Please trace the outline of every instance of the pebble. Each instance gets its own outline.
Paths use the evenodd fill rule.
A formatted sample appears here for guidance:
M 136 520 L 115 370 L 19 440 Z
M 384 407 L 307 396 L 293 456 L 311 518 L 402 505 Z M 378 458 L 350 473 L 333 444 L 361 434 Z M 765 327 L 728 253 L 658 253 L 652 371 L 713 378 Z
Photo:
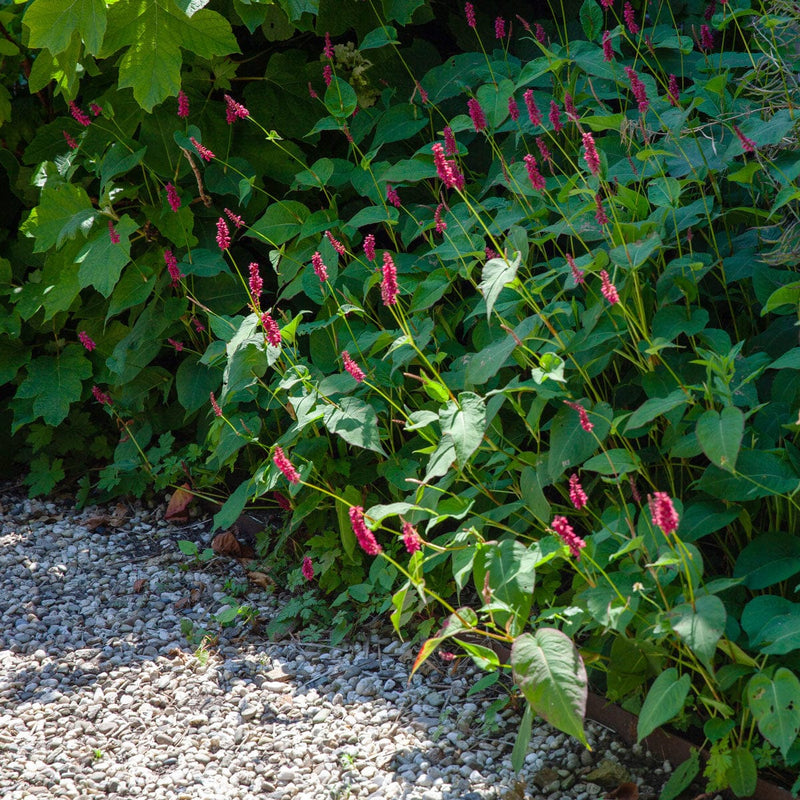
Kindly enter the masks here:
M 213 619 L 228 591 L 225 578 L 243 578 L 232 560 L 186 570 L 176 542 L 188 538 L 204 549 L 211 539 L 209 523 L 178 528 L 163 522 L 163 510 L 129 506 L 121 525 L 105 524 L 116 510 L 93 507 L 78 511 L 65 502 L 29 499 L 0 484 L 0 752 L 0 797 L 6 800 L 97 797 L 166 800 L 317 800 L 322 797 L 382 800 L 494 800 L 515 795 L 524 783 L 526 800 L 593 800 L 602 789 L 581 778 L 613 750 L 622 759 L 627 749 L 604 728 L 587 722 L 591 752 L 536 718 L 522 772 L 515 777 L 510 760 L 519 719 L 509 709 L 498 714 L 499 732 L 484 725 L 485 710 L 508 690 L 499 688 L 464 698 L 483 673 L 463 660 L 455 671 L 434 656 L 410 682 L 408 678 L 416 649 L 386 632 L 353 636 L 337 647 L 294 638 L 273 642 L 244 625 L 220 628 Z M 639 751 L 628 763 L 643 793 L 658 794 L 653 774 L 668 775 L 671 765 L 650 760 Z M 243 600 L 268 621 L 291 597 L 252 588 Z M 541 793 L 533 777 L 547 768 L 558 777 Z M 198 651 L 202 630 L 218 636 L 217 645 Z

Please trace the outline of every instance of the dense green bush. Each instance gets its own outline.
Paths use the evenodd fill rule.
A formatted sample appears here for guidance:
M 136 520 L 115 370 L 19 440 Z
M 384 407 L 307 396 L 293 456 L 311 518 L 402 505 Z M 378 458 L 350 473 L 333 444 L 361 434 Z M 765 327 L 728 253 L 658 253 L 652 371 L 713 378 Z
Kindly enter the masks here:
M 20 122 L 5 123 L 2 163 L 21 226 L 0 244 L 0 370 L 11 420 L 7 447 L 31 467 L 26 480 L 33 494 L 79 478 L 83 497 L 186 485 L 200 497 L 226 499 L 214 521 L 229 526 L 250 502 L 288 510 L 285 535 L 261 546 L 281 550 L 341 606 L 390 610 L 397 630 L 444 607 L 445 623 L 422 646 L 415 668 L 441 644 L 455 642 L 488 671 L 510 668 L 528 704 L 514 759 L 522 760 L 534 711 L 581 740 L 588 681 L 639 715 L 639 737 L 668 722 L 700 732 L 709 789 L 752 793 L 758 768 L 795 769 L 800 759 L 799 605 L 791 599 L 800 561 L 797 515 L 800 360 L 796 324 L 800 287 L 793 266 L 798 247 L 796 10 L 779 2 L 753 8 L 746 2 L 648 8 L 590 0 L 553 22 L 469 15 L 471 10 L 420 1 L 233 3 L 224 16 L 199 2 L 87 0 L 57 19 L 54 0 L 36 0 L 0 15 L 7 34 L 2 52 L 24 75 L 9 95 Z M 676 797 L 702 767 L 696 757 L 674 776 L 662 797 Z M 432 43 L 408 31 L 430 34 L 454 53 L 440 60 Z M 330 623 L 341 636 L 353 613 L 340 613 Z

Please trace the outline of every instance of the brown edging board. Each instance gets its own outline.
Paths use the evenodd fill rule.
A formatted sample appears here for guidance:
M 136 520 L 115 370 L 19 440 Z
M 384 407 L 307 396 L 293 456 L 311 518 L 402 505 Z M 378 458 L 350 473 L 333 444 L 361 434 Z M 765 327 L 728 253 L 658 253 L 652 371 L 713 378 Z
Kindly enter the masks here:
M 637 742 L 637 717 L 631 713 L 614 704 L 610 703 L 601 696 L 590 692 L 587 699 L 586 717 L 614 730 L 629 746 Z M 643 740 L 644 746 L 659 758 L 667 759 L 674 767 L 689 758 L 691 748 L 695 746 L 683 738 L 658 729 Z M 738 800 L 795 800 L 789 791 L 759 777 L 755 794 L 750 798 Z

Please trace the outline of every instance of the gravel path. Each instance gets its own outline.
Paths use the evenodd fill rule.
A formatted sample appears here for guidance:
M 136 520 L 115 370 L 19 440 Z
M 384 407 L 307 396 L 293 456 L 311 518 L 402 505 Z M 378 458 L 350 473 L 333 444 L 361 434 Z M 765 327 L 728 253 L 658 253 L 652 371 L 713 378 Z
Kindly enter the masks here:
M 592 753 L 537 720 L 523 773 L 515 778 L 509 763 L 518 719 L 508 710 L 498 732 L 487 731 L 483 711 L 496 696 L 466 694 L 479 675 L 462 664 L 452 674 L 441 661 L 408 683 L 412 648 L 378 633 L 337 648 L 291 640 L 274 642 L 240 629 L 224 629 L 206 661 L 195 656 L 181 631 L 182 617 L 209 628 L 209 615 L 220 608 L 224 570 L 182 571 L 175 541 L 191 536 L 163 522 L 159 511 L 90 508 L 77 512 L 66 504 L 28 499 L 0 487 L 0 795 L 6 800 L 36 798 L 140 798 L 172 800 L 401 798 L 410 800 L 587 800 L 603 796 L 623 779 L 638 782 L 642 800 L 655 797 L 669 768 L 626 748 L 598 724 L 588 723 Z M 268 619 L 281 599 L 256 589 L 246 599 Z

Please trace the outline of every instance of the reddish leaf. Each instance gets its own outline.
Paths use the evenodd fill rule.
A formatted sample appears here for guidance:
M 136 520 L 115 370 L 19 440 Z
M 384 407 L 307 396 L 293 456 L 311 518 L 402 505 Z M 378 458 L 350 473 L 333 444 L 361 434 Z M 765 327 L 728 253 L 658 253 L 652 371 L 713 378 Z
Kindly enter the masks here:
M 639 793 L 638 786 L 634 783 L 626 782 L 620 784 L 616 789 L 606 795 L 607 800 L 639 800 Z
M 140 578 L 135 581 L 133 585 L 133 592 L 138 594 L 142 592 L 145 587 L 147 582 L 145 578 Z
M 186 510 L 194 496 L 188 483 L 184 483 L 182 486 L 175 490 L 168 504 L 165 514 L 165 520 L 175 522 L 187 522 L 189 518 L 188 514 Z

